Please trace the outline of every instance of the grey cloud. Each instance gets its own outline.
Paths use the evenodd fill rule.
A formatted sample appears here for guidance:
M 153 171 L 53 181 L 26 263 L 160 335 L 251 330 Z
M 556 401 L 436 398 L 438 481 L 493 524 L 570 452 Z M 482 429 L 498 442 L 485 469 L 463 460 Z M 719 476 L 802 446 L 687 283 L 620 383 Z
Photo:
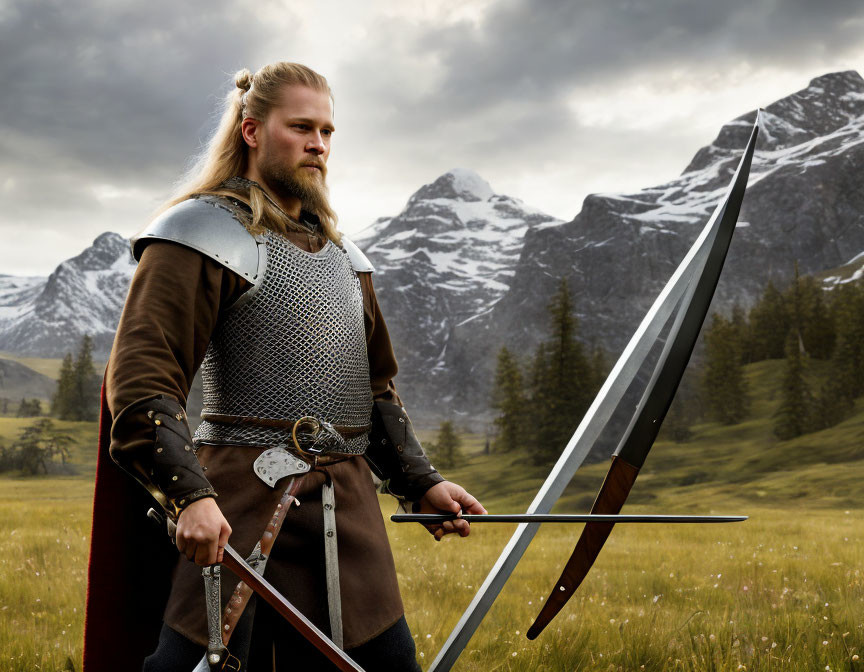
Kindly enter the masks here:
M 657 68 L 718 69 L 733 63 L 750 61 L 762 65 L 799 63 L 818 55 L 840 54 L 861 42 L 861 30 L 854 20 L 864 18 L 864 5 L 853 0 L 838 0 L 820 3 L 795 0 L 732 0 L 725 2 L 682 0 L 653 0 L 649 3 L 630 0 L 589 0 L 575 3 L 556 0 L 508 0 L 494 5 L 479 32 L 464 26 L 454 31 L 437 30 L 426 35 L 425 48 L 438 49 L 449 76 L 436 94 L 470 108 L 483 107 L 513 96 L 545 97 L 560 95 L 573 86 L 601 83 Z
M 14 139 L 20 153 L 26 154 L 28 143 L 42 140 L 39 161 L 58 170 L 66 163 L 82 163 L 87 174 L 122 182 L 164 179 L 167 166 L 176 171 L 189 153 L 196 151 L 212 125 L 211 114 L 232 72 L 249 64 L 259 37 L 266 28 L 256 17 L 256 12 L 240 3 L 188 2 L 56 2 L 19 0 L 0 9 L 0 76 L 4 90 L 0 103 L 0 129 L 5 137 Z
M 856 0 L 831 0 L 819 4 L 802 0 L 732 0 L 725 2 L 682 0 L 581 0 L 503 0 L 491 5 L 479 28 L 468 22 L 444 26 L 414 26 L 407 23 L 391 32 L 400 36 L 383 51 L 392 59 L 389 65 L 380 51 L 361 55 L 352 68 L 352 81 L 364 81 L 359 75 L 373 62 L 380 73 L 434 62 L 439 81 L 431 80 L 426 96 L 389 91 L 390 100 L 395 96 L 406 128 L 422 123 L 436 126 L 453 109 L 462 114 L 485 114 L 499 106 L 511 109 L 531 105 L 537 108 L 559 104 L 578 87 L 627 84 L 641 76 L 672 68 L 689 72 L 692 77 L 716 73 L 739 63 L 788 67 L 846 53 L 849 49 L 862 46 L 861 23 L 864 19 L 864 5 Z

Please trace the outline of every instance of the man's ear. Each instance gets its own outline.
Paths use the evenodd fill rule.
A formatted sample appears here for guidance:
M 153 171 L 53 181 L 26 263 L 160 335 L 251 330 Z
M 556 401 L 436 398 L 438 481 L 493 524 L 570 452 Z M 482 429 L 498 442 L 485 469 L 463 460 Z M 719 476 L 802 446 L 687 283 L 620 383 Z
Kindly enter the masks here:
M 241 133 L 245 142 L 249 147 L 256 148 L 260 145 L 257 136 L 260 129 L 260 124 L 259 120 L 247 117 L 241 123 Z

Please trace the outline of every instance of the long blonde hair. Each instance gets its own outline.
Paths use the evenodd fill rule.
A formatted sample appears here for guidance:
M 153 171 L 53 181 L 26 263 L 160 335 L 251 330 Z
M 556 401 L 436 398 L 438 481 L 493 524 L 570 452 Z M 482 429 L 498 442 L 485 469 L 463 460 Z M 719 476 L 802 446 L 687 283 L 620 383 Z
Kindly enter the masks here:
M 226 97 L 220 122 L 215 132 L 168 201 L 161 206 L 156 214 L 197 194 L 223 195 L 237 198 L 251 207 L 252 215 L 249 227 L 253 233 L 260 233 L 265 227 L 281 232 L 298 229 L 299 225 L 279 208 L 257 183 L 253 183 L 247 193 L 220 188 L 221 184 L 233 176 L 243 176 L 248 166 L 248 146 L 242 136 L 241 125 L 244 118 L 249 117 L 263 121 L 279 102 L 279 96 L 284 86 L 301 85 L 329 94 L 332 102 L 333 96 L 326 79 L 305 65 L 282 61 L 264 66 L 253 75 L 248 69 L 239 70 L 234 77 L 235 87 Z M 337 215 L 328 205 L 323 204 L 311 214 L 317 215 L 325 236 L 337 244 L 341 242 L 341 235 L 337 230 Z

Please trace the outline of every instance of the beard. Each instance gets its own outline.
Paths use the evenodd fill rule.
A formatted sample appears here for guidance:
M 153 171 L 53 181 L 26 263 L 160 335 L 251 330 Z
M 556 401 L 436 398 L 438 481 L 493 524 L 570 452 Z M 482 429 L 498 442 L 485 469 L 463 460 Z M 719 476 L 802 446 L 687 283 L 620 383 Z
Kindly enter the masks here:
M 326 183 L 327 169 L 325 163 L 309 158 L 303 163 L 314 164 L 320 168 L 320 172 L 304 168 L 302 164 L 294 166 L 287 166 L 283 163 L 272 160 L 268 157 L 263 157 L 259 164 L 258 169 L 263 180 L 272 191 L 282 198 L 297 198 L 301 204 L 301 209 L 305 210 L 320 217 L 332 213 L 329 201 L 329 193 Z

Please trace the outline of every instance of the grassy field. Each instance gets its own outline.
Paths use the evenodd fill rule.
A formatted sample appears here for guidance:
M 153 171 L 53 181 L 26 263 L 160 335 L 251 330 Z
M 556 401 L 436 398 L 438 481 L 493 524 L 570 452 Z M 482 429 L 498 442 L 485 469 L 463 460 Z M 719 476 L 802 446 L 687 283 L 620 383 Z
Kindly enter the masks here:
M 864 670 L 858 656 L 864 657 L 864 489 L 864 408 L 835 428 L 780 444 L 771 435 L 770 416 L 777 404 L 778 362 L 763 362 L 747 369 L 755 402 L 751 419 L 732 428 L 705 423 L 694 428 L 694 440 L 686 444 L 657 443 L 623 512 L 749 514 L 747 523 L 715 526 L 618 526 L 580 590 L 546 631 L 533 643 L 523 637 L 571 552 L 579 526 L 545 525 L 455 668 L 462 671 L 519 670 L 690 670 L 694 671 L 759 670 Z M 0 671 L 80 669 L 82 621 L 96 425 L 85 423 L 59 423 L 79 441 L 74 457 L 80 474 L 68 477 L 0 478 Z M 424 667 L 428 666 L 515 528 L 509 525 L 475 525 L 469 539 L 447 538 L 437 545 L 422 527 L 388 523 L 408 617 Z M 493 513 L 524 510 L 548 472 L 514 456 L 482 455 L 480 436 L 466 436 L 466 462 L 446 475 L 470 489 Z M 556 510 L 578 512 L 587 510 L 608 466 L 604 463 L 582 467 Z M 0 436 L 11 438 L 28 420 L 0 419 Z M 393 501 L 382 497 L 382 510 L 389 515 L 395 508 Z

